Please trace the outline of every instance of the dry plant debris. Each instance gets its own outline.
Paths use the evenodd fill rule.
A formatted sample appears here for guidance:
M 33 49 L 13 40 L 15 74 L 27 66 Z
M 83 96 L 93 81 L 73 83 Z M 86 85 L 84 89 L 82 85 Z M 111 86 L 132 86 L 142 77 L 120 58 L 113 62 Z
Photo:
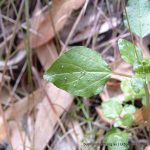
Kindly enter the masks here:
M 122 74 L 126 72 L 129 76 L 133 74 L 131 66 L 127 64 L 122 60 L 118 51 L 117 40 L 120 38 L 126 38 L 131 39 L 130 33 L 124 28 L 122 15 L 123 13 L 123 4 L 121 0 L 31 0 L 33 1 L 26 0 L 18 1 L 12 0 L 8 1 L 2 0 L 0 2 L 0 93 L 0 150 L 76 150 L 87 150 L 87 143 L 95 143 L 91 150 L 107 149 L 106 145 L 100 145 L 103 141 L 104 136 L 106 132 L 112 125 L 112 121 L 106 118 L 100 108 L 102 102 L 106 101 L 114 96 L 119 96 L 121 101 L 125 95 L 122 93 L 120 84 L 123 79 L 120 75 L 116 74 L 112 75 L 110 80 L 102 93 L 90 98 L 80 97 L 74 97 L 68 93 L 58 88 L 51 83 L 43 82 L 43 72 L 64 52 L 65 48 L 77 45 L 81 45 L 91 47 L 101 54 L 109 64 L 113 71 Z M 132 136 L 129 141 L 130 150 L 139 149 L 149 150 L 149 130 L 147 126 L 143 124 L 149 114 L 148 108 L 143 107 L 137 98 L 135 105 L 141 109 L 135 112 L 135 125 L 130 132 Z M 149 35 L 142 42 L 135 36 L 134 39 L 135 43 L 144 50 L 144 57 L 148 57 L 150 44 L 149 41 Z M 129 130 L 123 126 L 121 130 Z

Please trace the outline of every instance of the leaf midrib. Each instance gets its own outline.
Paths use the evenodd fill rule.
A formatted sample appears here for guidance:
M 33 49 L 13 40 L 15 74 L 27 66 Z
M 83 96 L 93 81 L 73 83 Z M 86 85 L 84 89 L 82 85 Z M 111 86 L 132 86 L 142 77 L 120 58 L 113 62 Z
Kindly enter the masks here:
M 62 75 L 70 74 L 68 75 L 76 73 L 82 74 L 80 73 L 85 72 L 85 74 L 91 73 L 96 74 L 94 73 L 105 74 L 110 74 L 110 72 L 98 72 L 100 71 L 94 72 L 89 72 L 85 71 L 81 71 L 79 72 L 68 72 L 56 74 L 55 72 L 55 74 L 51 74 L 51 76 L 54 76 L 59 75 L 57 76 Z M 48 75 L 49 75 L 49 74 L 48 73 Z

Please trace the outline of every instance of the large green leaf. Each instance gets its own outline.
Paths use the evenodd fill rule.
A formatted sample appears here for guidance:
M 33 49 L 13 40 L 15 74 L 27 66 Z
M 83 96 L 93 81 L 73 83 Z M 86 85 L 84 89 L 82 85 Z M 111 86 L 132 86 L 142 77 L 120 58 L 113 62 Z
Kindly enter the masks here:
M 122 109 L 122 104 L 119 102 L 115 100 L 108 100 L 110 101 L 106 101 L 102 103 L 102 112 L 104 113 L 105 117 L 112 119 L 117 119 L 115 118 L 119 117 L 120 113 L 121 115 Z
M 124 39 L 119 39 L 118 42 L 119 49 L 121 54 L 121 57 L 128 63 L 133 64 L 138 61 L 140 62 L 142 59 L 142 54 L 140 49 L 130 42 Z M 137 56 L 136 54 L 137 52 Z
M 105 143 L 108 147 L 108 150 L 128 150 L 129 148 L 128 141 L 128 137 L 129 139 L 128 133 L 120 131 L 119 129 L 113 128 L 108 131 L 107 132 L 104 138 L 104 145 Z
M 87 97 L 95 95 L 102 91 L 103 88 L 106 83 L 109 79 L 111 74 L 111 71 L 108 65 L 97 52 L 85 47 L 80 46 L 78 47 L 74 47 L 69 50 L 59 57 L 45 73 L 44 75 L 44 79 L 49 81 L 53 83 L 58 87 L 67 91 L 76 96 L 85 96 Z
M 142 38 L 150 33 L 150 1 L 148 0 L 128 0 L 128 6 L 126 8 L 127 12 L 127 16 L 128 18 L 131 31 Z M 129 29 L 128 25 L 126 15 L 124 12 L 125 20 L 125 24 Z

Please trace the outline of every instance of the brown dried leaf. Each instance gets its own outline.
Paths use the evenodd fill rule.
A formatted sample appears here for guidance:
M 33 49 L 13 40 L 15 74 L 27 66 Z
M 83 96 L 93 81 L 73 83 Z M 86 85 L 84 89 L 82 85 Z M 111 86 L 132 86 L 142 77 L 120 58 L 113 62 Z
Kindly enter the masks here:
M 36 35 L 31 33 L 30 41 L 31 45 L 32 48 L 36 48 L 41 46 L 45 44 L 52 39 L 55 35 L 57 33 L 63 28 L 68 18 L 72 12 L 73 10 L 77 10 L 78 9 L 84 4 L 85 0 L 79 0 L 81 1 L 73 0 L 54 0 L 52 4 L 52 8 L 50 10 L 48 9 L 45 14 L 42 14 L 35 16 L 31 19 L 32 25 L 32 29 L 38 33 L 38 36 L 36 33 Z M 24 48 L 24 44 L 23 42 L 19 45 L 18 49 Z
M 81 126 L 78 121 L 74 121 L 70 123 L 69 122 L 68 127 L 71 128 L 69 129 L 74 131 L 70 133 L 70 135 L 76 144 L 78 144 L 79 147 L 81 147 L 81 140 L 82 142 L 84 138 L 84 134 L 82 129 Z
M 4 124 L 3 119 L 4 118 L 0 117 L 0 143 L 1 143 L 6 139 L 7 135 Z
M 11 120 L 13 119 L 15 120 L 21 118 L 25 113 L 30 112 L 33 108 L 33 107 L 37 105 L 37 102 L 38 104 L 40 100 L 41 101 L 43 97 L 43 93 L 41 88 L 40 90 L 38 90 L 34 92 L 28 96 L 24 98 L 20 101 L 19 101 L 10 107 L 6 110 L 5 115 L 7 120 Z
M 36 49 L 36 53 L 44 69 L 44 70 L 48 69 L 48 68 L 50 65 L 51 64 L 55 61 L 58 56 L 57 50 L 53 42 L 53 41 L 50 42 L 44 45 L 39 48 Z
M 139 125 L 144 124 L 145 121 L 143 115 L 142 108 L 137 110 L 136 111 L 134 114 L 134 119 L 135 117 L 134 121 L 136 125 Z
M 9 125 L 11 129 L 11 143 L 14 150 L 28 150 L 32 149 L 31 144 L 26 134 L 22 129 L 18 127 L 17 123 L 13 121 L 9 122 Z
M 53 84 L 49 83 L 46 87 L 46 92 L 47 90 L 48 97 L 45 96 L 45 97 L 39 105 L 39 110 L 37 114 L 35 125 L 35 140 L 34 138 L 35 149 L 38 150 L 44 149 L 44 148 L 54 133 L 54 128 L 58 120 L 57 121 L 57 117 L 60 117 L 64 111 L 67 111 L 70 107 L 72 103 L 73 99 L 73 97 L 69 94 L 66 92 L 55 87 Z M 49 105 L 49 100 L 51 101 L 56 111 L 56 114 L 52 109 L 50 103 Z

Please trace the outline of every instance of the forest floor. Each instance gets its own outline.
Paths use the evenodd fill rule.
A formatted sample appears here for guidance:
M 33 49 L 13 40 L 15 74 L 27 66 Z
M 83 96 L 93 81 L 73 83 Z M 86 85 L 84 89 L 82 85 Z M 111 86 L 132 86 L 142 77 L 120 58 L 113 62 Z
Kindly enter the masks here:
M 1 0 L 0 5 L 0 92 L 0 150 L 77 150 L 92 150 L 107 149 L 106 145 L 102 145 L 103 138 L 106 132 L 111 126 L 101 112 L 101 102 L 116 96 L 124 96 L 119 85 L 123 78 L 115 74 L 105 87 L 103 92 L 95 96 L 89 98 L 81 97 L 74 97 L 68 93 L 43 80 L 44 71 L 69 47 L 82 45 L 93 49 L 100 53 L 109 64 L 113 70 L 121 74 L 125 72 L 129 75 L 133 74 L 131 66 L 127 64 L 121 59 L 117 43 L 119 38 L 131 39 L 129 31 L 124 27 L 123 20 L 123 6 L 121 0 L 53 0 L 54 1 L 46 0 L 7 0 L 9 1 Z M 129 129 L 131 135 L 129 140 L 130 150 L 148 149 L 149 141 L 148 127 L 142 123 Z M 144 39 L 144 55 L 150 56 L 150 43 L 149 41 L 150 35 Z M 137 98 L 134 105 L 139 108 L 143 106 Z M 138 38 L 134 37 L 135 42 L 138 46 Z M 128 130 L 122 127 L 121 130 Z

